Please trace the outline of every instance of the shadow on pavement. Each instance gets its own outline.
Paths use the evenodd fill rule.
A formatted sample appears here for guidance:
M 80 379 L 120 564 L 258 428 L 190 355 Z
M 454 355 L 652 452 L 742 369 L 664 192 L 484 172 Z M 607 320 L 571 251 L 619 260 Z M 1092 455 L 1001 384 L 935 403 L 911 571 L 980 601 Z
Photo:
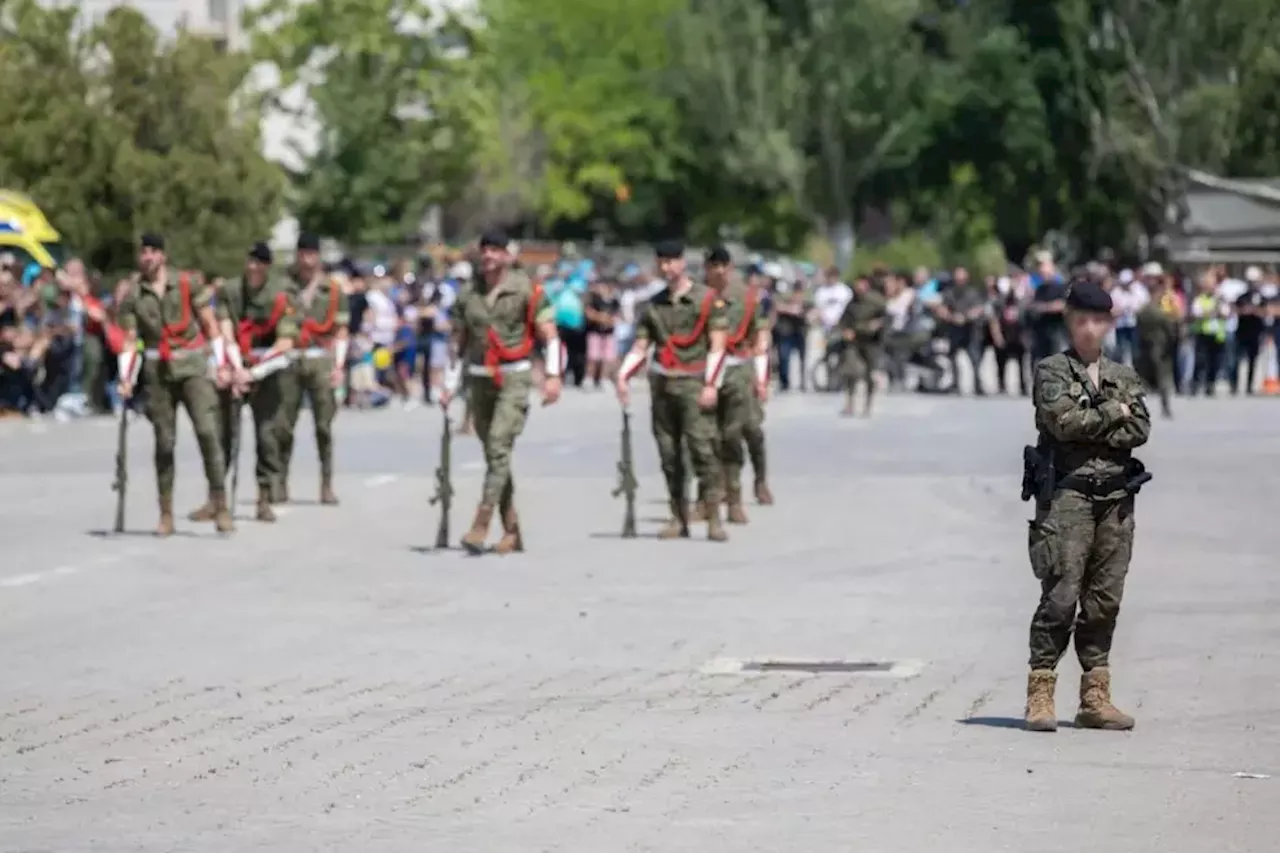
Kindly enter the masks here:
M 102 529 L 95 529 L 84 532 L 86 536 L 102 539 L 133 538 L 143 538 L 154 539 L 158 538 L 153 530 L 126 530 L 120 533 Z M 193 539 L 208 538 L 225 538 L 220 535 L 206 536 L 187 530 L 177 530 L 172 534 L 172 538 L 189 538 Z
M 958 723 L 965 725 L 1009 729 L 1025 729 L 1025 720 L 1020 717 L 972 717 L 957 720 Z M 1075 729 L 1074 723 L 1070 721 L 1059 721 L 1059 729 Z

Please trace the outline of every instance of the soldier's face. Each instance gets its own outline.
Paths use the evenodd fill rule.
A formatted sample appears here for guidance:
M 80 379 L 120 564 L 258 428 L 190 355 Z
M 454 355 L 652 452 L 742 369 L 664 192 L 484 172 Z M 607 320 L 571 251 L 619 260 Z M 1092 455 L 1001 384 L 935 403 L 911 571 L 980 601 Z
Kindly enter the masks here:
M 657 261 L 660 274 L 666 282 L 673 284 L 677 282 L 685 275 L 686 264 L 683 258 L 661 258 Z
M 297 267 L 304 277 L 310 277 L 320 268 L 320 255 L 318 250 L 312 249 L 302 249 L 297 251 L 296 260 Z
M 144 246 L 139 249 L 138 262 L 139 270 L 146 276 L 150 277 L 156 273 L 165 261 L 165 254 L 162 250 L 148 246 Z
M 481 247 L 480 254 L 481 268 L 486 273 L 493 273 L 499 271 L 507 264 L 508 254 L 504 247 L 486 245 Z
M 1080 352 L 1096 352 L 1100 350 L 1113 324 L 1113 318 L 1109 313 L 1077 311 L 1068 311 L 1067 316 L 1068 326 L 1073 346 Z
M 706 271 L 709 282 L 717 286 L 725 283 L 728 279 L 729 269 L 727 265 L 719 263 L 712 263 L 707 265 Z
M 253 283 L 258 284 L 265 280 L 267 268 L 261 261 L 255 258 L 250 258 L 246 261 L 245 268 L 246 278 Z

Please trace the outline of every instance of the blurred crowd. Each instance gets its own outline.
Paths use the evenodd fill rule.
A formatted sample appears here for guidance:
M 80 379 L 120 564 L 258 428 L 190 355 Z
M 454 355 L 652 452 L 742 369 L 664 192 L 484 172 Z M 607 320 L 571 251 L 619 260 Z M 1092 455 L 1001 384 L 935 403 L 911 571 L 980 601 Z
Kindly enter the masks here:
M 1275 389 L 1275 355 L 1280 339 L 1280 279 L 1274 269 L 1213 267 L 1190 275 L 1168 272 L 1152 262 L 1133 270 L 1102 261 L 1064 274 L 1044 252 L 1026 269 L 1011 268 L 1005 275 L 974 278 L 964 266 L 945 271 L 876 269 L 866 278 L 886 296 L 888 315 L 883 334 L 881 381 L 890 389 L 943 393 L 1027 392 L 1033 361 L 1065 347 L 1064 299 L 1071 280 L 1086 276 L 1099 280 L 1111 293 L 1117 314 L 1111 357 L 1132 365 L 1141 353 L 1143 317 L 1156 310 L 1178 329 L 1173 354 L 1177 392 L 1212 395 L 1224 383 L 1231 392 Z M 74 258 L 56 270 L 19 266 L 13 257 L 0 255 L 0 413 L 64 419 L 119 410 L 114 394 L 115 308 L 131 280 L 103 281 Z M 344 403 L 361 409 L 393 405 L 413 408 L 431 400 L 440 385 L 447 358 L 451 308 L 473 269 L 464 253 L 380 263 L 345 260 L 330 267 L 348 295 L 352 338 Z M 604 388 L 632 340 L 638 306 L 664 286 L 651 266 L 639 263 L 610 265 L 586 257 L 545 257 L 525 262 L 525 271 L 546 291 L 568 354 L 566 384 L 581 388 Z M 773 364 L 779 391 L 835 390 L 838 341 L 834 331 L 855 290 L 837 270 L 749 257 L 740 270 L 745 280 L 762 288 L 773 329 Z

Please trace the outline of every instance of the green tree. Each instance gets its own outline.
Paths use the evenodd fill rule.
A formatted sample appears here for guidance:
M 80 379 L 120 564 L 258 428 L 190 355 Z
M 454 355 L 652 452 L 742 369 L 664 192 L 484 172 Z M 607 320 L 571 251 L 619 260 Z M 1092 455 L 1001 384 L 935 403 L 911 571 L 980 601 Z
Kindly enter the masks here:
M 458 81 L 452 47 L 462 34 L 458 20 L 436 14 L 424 0 L 268 0 L 245 18 L 253 33 L 253 55 L 275 68 L 276 80 L 263 92 L 271 106 L 318 124 L 317 140 L 295 145 L 302 166 L 291 174 L 290 206 L 304 228 L 353 243 L 397 243 L 413 238 L 428 207 L 453 199 L 469 179 L 466 129 L 446 107 L 458 101 L 449 88 Z

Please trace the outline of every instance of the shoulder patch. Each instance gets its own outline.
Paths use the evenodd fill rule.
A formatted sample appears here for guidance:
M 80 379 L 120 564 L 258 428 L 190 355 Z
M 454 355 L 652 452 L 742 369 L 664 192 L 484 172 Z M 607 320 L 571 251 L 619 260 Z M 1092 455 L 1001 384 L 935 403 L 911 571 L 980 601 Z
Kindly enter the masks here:
M 1073 381 L 1068 388 L 1067 392 L 1070 397 L 1074 399 L 1080 397 L 1084 392 L 1083 386 L 1078 382 Z
M 1051 403 L 1055 402 L 1062 397 L 1064 390 L 1063 386 L 1059 381 L 1052 379 L 1048 379 L 1042 382 L 1040 392 L 1042 400 L 1046 403 Z

